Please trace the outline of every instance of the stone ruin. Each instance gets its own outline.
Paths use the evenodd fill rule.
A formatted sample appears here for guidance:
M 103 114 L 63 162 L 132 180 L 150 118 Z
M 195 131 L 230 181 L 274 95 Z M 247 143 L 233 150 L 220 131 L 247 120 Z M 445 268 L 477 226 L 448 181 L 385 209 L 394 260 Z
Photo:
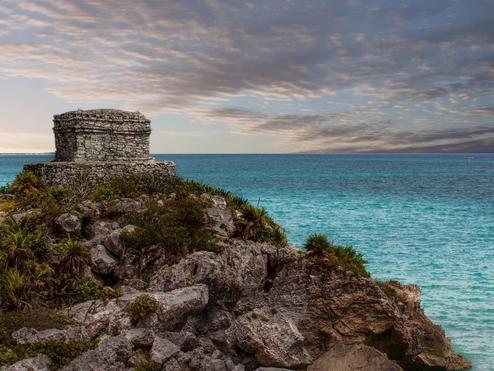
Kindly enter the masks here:
M 175 164 L 170 161 L 157 162 L 149 154 L 150 121 L 142 113 L 108 109 L 99 109 L 95 110 L 80 110 L 68 112 L 54 116 L 54 128 L 56 151 L 54 162 L 24 165 L 24 170 L 32 172 L 39 177 L 42 183 L 46 185 L 61 185 L 69 183 L 84 174 L 85 178 L 90 182 L 100 181 L 110 177 L 129 174 L 148 174 L 168 177 L 175 176 Z

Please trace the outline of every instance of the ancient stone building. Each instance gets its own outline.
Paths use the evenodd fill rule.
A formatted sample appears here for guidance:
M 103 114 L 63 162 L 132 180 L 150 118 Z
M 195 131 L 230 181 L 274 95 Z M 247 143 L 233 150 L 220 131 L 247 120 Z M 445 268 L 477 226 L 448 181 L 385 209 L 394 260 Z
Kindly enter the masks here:
M 150 121 L 142 113 L 108 109 L 80 110 L 68 112 L 54 116 L 54 127 L 56 151 L 55 160 L 49 163 L 25 165 L 25 169 L 33 172 L 40 177 L 43 183 L 50 185 L 64 184 L 71 181 L 74 177 L 83 175 L 90 181 L 95 181 L 117 175 L 141 173 L 168 176 L 175 176 L 175 164 L 170 161 L 156 162 L 149 154 Z
M 150 121 L 142 114 L 138 112 L 129 112 L 118 110 L 106 110 L 73 111 L 54 116 L 54 128 L 56 148 L 56 161 L 70 161 L 81 162 L 85 161 L 130 160 L 149 160 L 149 137 L 151 132 Z

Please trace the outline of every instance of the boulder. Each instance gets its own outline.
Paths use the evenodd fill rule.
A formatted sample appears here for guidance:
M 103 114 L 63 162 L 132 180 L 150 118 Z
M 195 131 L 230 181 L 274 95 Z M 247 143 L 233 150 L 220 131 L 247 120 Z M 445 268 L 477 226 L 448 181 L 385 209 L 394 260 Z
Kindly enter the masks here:
M 168 340 L 164 338 L 159 337 L 155 337 L 150 353 L 151 360 L 161 365 L 170 358 L 172 357 L 180 351 L 180 348 L 173 343 Z
M 268 366 L 292 368 L 298 368 L 306 366 L 312 362 L 311 357 L 304 348 L 304 338 L 293 321 L 289 317 L 282 313 L 270 310 L 269 308 L 259 308 L 245 314 L 236 319 L 229 330 L 231 340 L 238 348 L 247 353 L 253 354 L 258 362 L 264 366 Z
M 113 271 L 117 264 L 117 260 L 112 256 L 111 256 L 103 245 L 98 245 L 90 250 L 91 254 L 91 267 L 94 272 L 100 274 L 107 274 Z
M 116 299 L 108 300 L 94 300 L 81 303 L 67 309 L 64 313 L 73 318 L 80 325 L 85 327 L 90 337 L 94 337 L 107 329 L 112 333 L 121 333 L 131 327 L 130 320 L 123 310 L 128 303 L 143 295 L 148 295 L 155 299 L 159 304 L 157 312 L 140 325 L 153 328 L 157 326 L 164 330 L 172 328 L 183 321 L 190 315 L 197 314 L 206 308 L 209 300 L 208 293 L 208 289 L 206 285 L 196 285 L 179 289 L 168 292 L 144 292 L 133 290 L 126 294 Z M 131 332 L 126 336 L 138 336 Z M 132 342 L 131 338 L 127 339 Z
M 151 277 L 149 290 L 169 290 L 194 284 L 203 283 L 209 286 L 210 295 L 220 301 L 230 295 L 234 297 L 256 293 L 263 285 L 267 274 L 268 254 L 273 252 L 273 247 L 267 244 L 262 244 L 249 241 L 235 240 L 230 240 L 224 246 L 223 252 L 219 254 L 210 252 L 200 251 L 189 254 L 173 266 L 165 266 Z
M 217 195 L 213 195 L 206 193 L 201 194 L 201 199 L 205 200 L 210 203 L 212 207 L 216 208 L 223 209 L 223 210 L 227 208 L 227 204 L 226 199 L 222 197 Z
M 117 200 L 109 203 L 106 208 L 106 215 L 117 215 L 129 213 L 137 211 L 143 208 L 143 206 L 141 202 L 137 200 L 131 199 L 120 199 L 122 200 Z
M 88 231 L 89 239 L 86 243 L 88 246 L 93 247 L 99 244 L 102 244 L 107 237 L 115 230 L 119 229 L 118 223 L 114 222 L 96 221 L 95 223 L 90 225 L 87 229 Z
M 355 370 L 368 371 L 382 370 L 383 371 L 403 371 L 403 369 L 395 362 L 388 359 L 387 356 L 374 348 L 361 344 L 354 344 L 336 343 L 326 352 L 311 365 L 307 369 L 307 371 L 325 371 L 329 370 L 336 371 L 351 371 Z
M 49 365 L 51 360 L 44 354 L 40 354 L 35 357 L 28 358 L 17 362 L 11 365 L 0 368 L 1 371 L 50 371 Z
M 233 235 L 236 229 L 232 213 L 227 209 L 216 207 L 210 207 L 205 209 L 206 219 L 206 223 L 213 232 L 217 235 L 221 237 L 229 237 Z
M 79 234 L 81 230 L 81 223 L 78 217 L 75 215 L 68 213 L 64 213 L 54 219 L 55 225 L 62 231 L 68 233 L 75 234 Z
M 131 233 L 135 231 L 135 226 L 131 225 L 128 225 L 123 228 L 115 230 L 108 235 L 104 241 L 104 245 L 109 252 L 118 257 L 121 257 L 124 251 L 125 246 L 122 237 L 121 238 L 122 233 Z
M 123 335 L 128 340 L 129 340 L 134 347 L 139 347 L 139 348 L 152 346 L 154 341 L 155 341 L 155 337 L 154 333 L 152 329 L 144 328 L 133 328 L 124 332 Z

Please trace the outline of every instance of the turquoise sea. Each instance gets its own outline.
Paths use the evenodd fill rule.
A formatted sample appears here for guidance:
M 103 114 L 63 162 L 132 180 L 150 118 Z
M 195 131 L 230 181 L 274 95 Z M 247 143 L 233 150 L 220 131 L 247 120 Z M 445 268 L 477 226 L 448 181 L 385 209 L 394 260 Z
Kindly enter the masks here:
M 369 262 L 368 267 L 374 277 L 380 279 L 395 279 L 408 283 L 418 283 L 422 288 L 423 307 L 428 316 L 443 327 L 453 342 L 455 350 L 472 360 L 475 370 L 494 370 L 494 154 L 419 155 L 385 154 L 353 154 L 349 155 L 157 155 L 157 159 L 169 159 L 175 161 L 180 175 L 227 189 L 267 208 L 279 223 L 285 227 L 290 241 L 299 246 L 311 232 L 324 232 L 339 244 L 351 244 L 365 255 Z M 11 181 L 24 163 L 49 161 L 52 155 L 0 155 L 0 185 Z

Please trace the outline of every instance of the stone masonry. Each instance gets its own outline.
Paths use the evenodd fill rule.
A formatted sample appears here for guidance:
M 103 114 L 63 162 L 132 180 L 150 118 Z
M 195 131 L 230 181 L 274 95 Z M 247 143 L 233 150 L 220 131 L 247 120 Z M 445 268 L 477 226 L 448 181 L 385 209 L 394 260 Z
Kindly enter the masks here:
M 84 179 L 93 182 L 103 180 L 108 177 L 130 174 L 149 174 L 168 177 L 175 175 L 175 164 L 170 161 L 157 162 L 149 155 L 149 138 L 151 131 L 150 122 L 142 113 L 108 109 L 99 109 L 95 110 L 80 110 L 67 112 L 53 117 L 56 149 L 55 160 L 49 163 L 25 165 L 24 169 L 35 173 L 45 185 L 59 185 L 69 183 L 84 174 Z

